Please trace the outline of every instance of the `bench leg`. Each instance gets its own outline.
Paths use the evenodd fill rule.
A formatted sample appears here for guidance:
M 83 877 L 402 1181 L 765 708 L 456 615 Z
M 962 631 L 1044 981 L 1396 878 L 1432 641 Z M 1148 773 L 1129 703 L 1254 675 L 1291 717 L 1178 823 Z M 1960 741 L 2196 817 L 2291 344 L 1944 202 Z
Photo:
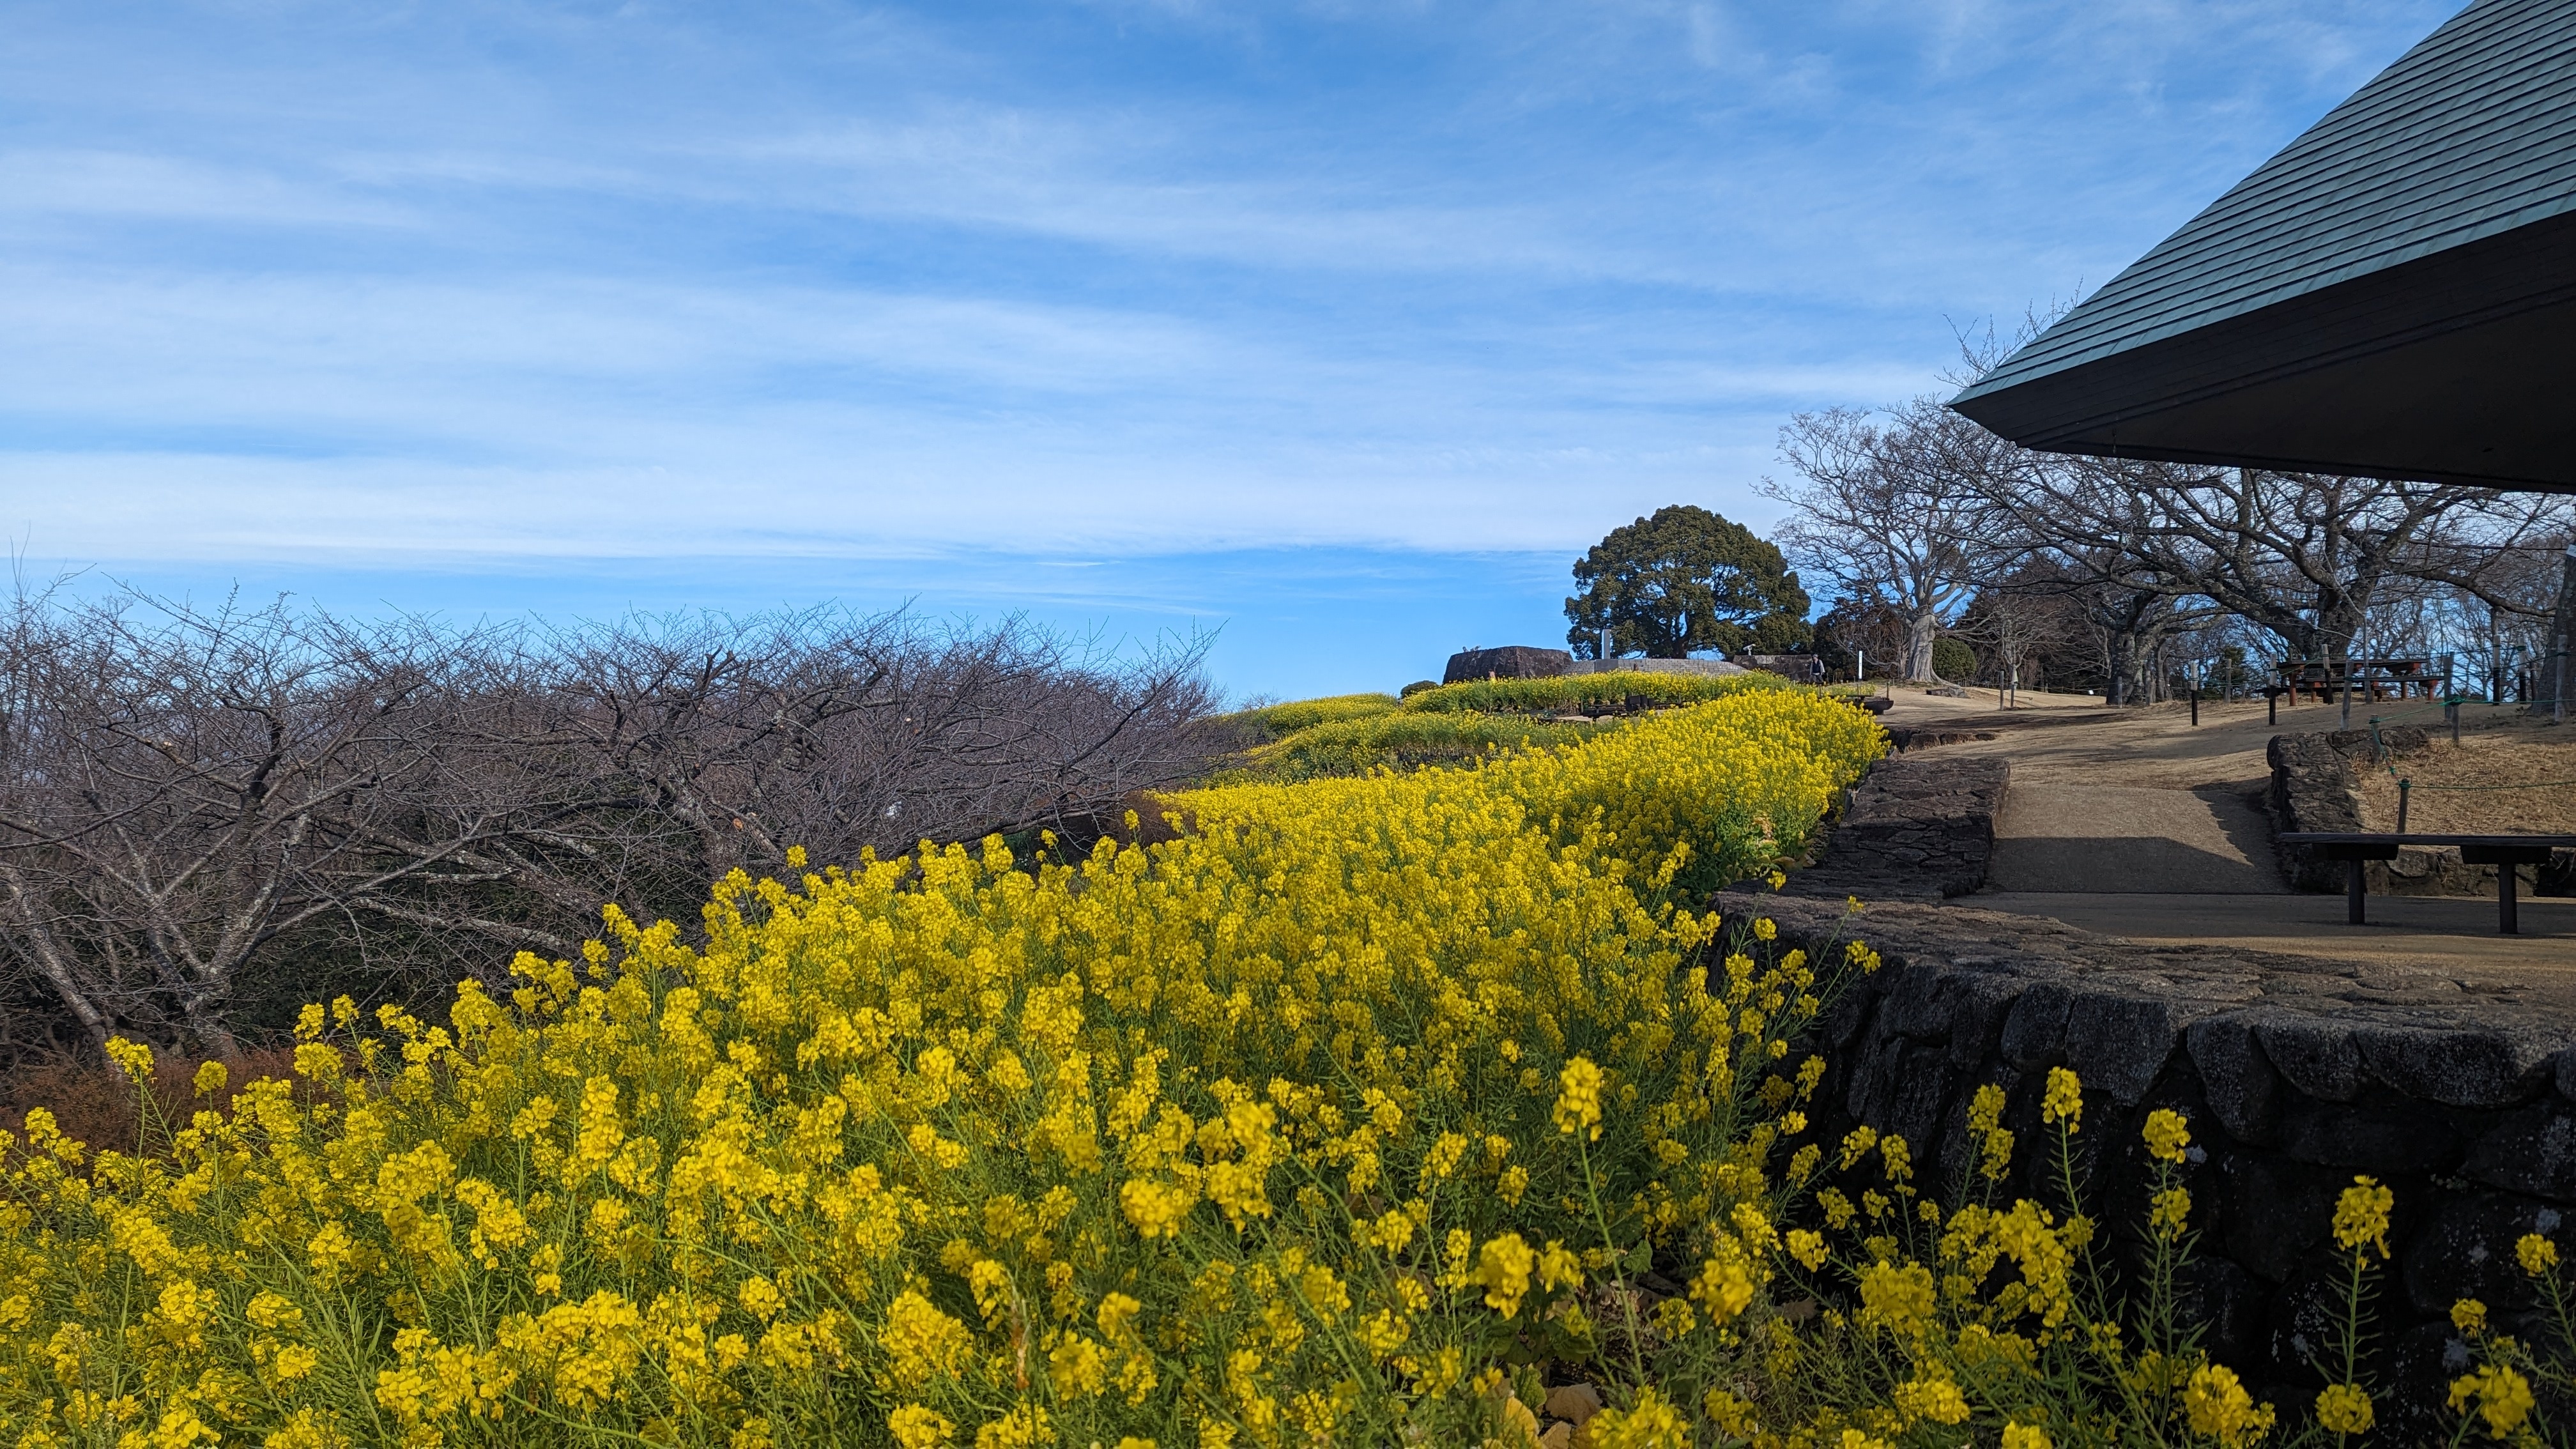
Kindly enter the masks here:
M 2347 893 L 2348 913 L 2348 923 L 2354 925 L 2365 925 L 2365 861 L 2357 857 L 2348 861 Z
M 2499 935 L 2518 935 L 2517 866 L 2511 863 L 2499 865 Z

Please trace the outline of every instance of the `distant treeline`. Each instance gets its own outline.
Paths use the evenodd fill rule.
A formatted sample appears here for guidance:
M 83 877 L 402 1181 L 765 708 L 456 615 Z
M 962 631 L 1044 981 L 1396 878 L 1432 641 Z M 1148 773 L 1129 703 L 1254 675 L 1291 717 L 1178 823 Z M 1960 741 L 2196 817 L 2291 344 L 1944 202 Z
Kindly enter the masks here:
M 407 999 L 501 969 L 518 949 L 571 958 L 612 902 L 637 919 L 693 921 L 709 882 L 733 870 L 781 872 L 796 845 L 818 866 L 990 834 L 1092 838 L 1140 792 L 1200 777 L 1238 738 L 1204 724 L 1213 704 L 1195 641 L 1116 656 L 1014 617 L 986 627 L 941 626 L 902 611 L 642 618 L 562 629 L 519 623 L 457 628 L 418 618 L 361 621 L 282 605 L 202 609 L 139 597 L 91 602 L 21 592 L 0 620 L 0 1062 L 82 1047 L 117 1032 L 223 1054 L 314 998 Z

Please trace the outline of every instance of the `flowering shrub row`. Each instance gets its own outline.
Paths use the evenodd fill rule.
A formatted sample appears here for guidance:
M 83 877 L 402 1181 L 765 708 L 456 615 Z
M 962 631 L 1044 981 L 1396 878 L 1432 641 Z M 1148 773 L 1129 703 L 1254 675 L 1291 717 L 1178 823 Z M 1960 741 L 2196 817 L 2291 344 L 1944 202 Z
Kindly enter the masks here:
M 1909 1145 L 1861 1126 L 1830 1151 L 1816 1143 L 1796 1149 L 1785 1174 L 1806 1226 L 1782 1234 L 1774 1300 L 1837 1302 L 1797 1328 L 1786 1315 L 1747 1314 L 1759 1361 L 1737 1365 L 1756 1390 L 1750 1402 L 1714 1393 L 1704 1407 L 1715 1428 L 1762 1445 L 1881 1449 L 1898 1442 L 1998 1442 L 2006 1449 L 2049 1449 L 2062 1445 L 2207 1445 L 2241 1449 L 2278 1437 L 2292 1443 L 2357 1444 L 2379 1431 L 2386 1386 L 2374 1383 L 2371 1304 L 2388 1251 L 2393 1190 L 2365 1174 L 2342 1192 L 2328 1226 L 2345 1266 L 2331 1342 L 2314 1345 L 2311 1366 L 2324 1385 L 2307 1404 L 2257 1403 L 2233 1370 L 2210 1360 L 2176 1295 L 2195 1243 L 2193 1198 L 2180 1179 L 2194 1151 L 2188 1119 L 2169 1108 L 2150 1112 L 2141 1135 L 2151 1169 L 2140 1260 L 2118 1276 L 2102 1261 L 2099 1225 L 2084 1210 L 2077 1140 L 2085 1110 L 2081 1081 L 2062 1066 L 2046 1073 L 2038 1113 L 2049 1144 L 2047 1202 L 1997 1199 L 2017 1147 L 2000 1086 L 1980 1088 L 1966 1116 L 1975 1169 L 1946 1207 L 1917 1185 Z M 2448 1386 L 2449 1443 L 2562 1444 L 2540 1403 L 2576 1400 L 2576 1319 L 2556 1244 L 2537 1233 L 2521 1237 L 2514 1256 L 2536 1285 L 2547 1343 L 2532 1344 L 2490 1327 L 2487 1305 L 2469 1298 L 2454 1303 L 2450 1320 L 2469 1356 Z
M 1702 969 L 1716 924 L 1675 906 L 1687 881 L 1759 870 L 1792 853 L 1881 744 L 1857 713 L 1814 697 L 1773 690 L 1659 717 L 1584 747 L 1458 771 L 1200 792 L 1172 802 L 1194 827 L 1171 841 L 1027 867 L 994 842 L 718 888 L 701 948 L 617 917 L 579 963 L 520 958 L 508 999 L 461 987 L 444 1025 L 340 1004 L 303 1013 L 294 1071 L 116 1150 L 84 1148 L 32 1112 L 0 1188 L 0 1418 L 21 1445 L 690 1443 L 1107 1444 L 1474 1443 L 1511 1421 L 1509 1377 L 1546 1358 L 1610 1386 L 1596 1442 L 1676 1442 L 1689 1362 L 1716 1362 L 1771 1269 L 1773 1115 L 1822 1073 L 1786 1043 L 1818 1003 L 1819 968 L 1796 953 Z M 1655 1265 L 1689 1265 L 1690 1293 L 1661 1298 L 1641 1286 Z M 139 1080 L 150 1053 L 117 1044 Z
M 1258 743 L 1274 741 L 1318 725 L 1369 718 L 1394 712 L 1400 705 L 1397 696 L 1380 693 L 1363 693 L 1295 701 L 1245 710 L 1218 717 L 1210 723 L 1237 728 Z
M 1597 725 L 1582 721 L 1537 721 L 1526 716 L 1392 711 L 1372 716 L 1316 724 L 1248 752 L 1241 770 L 1229 778 L 1282 783 L 1361 775 L 1377 770 L 1406 771 L 1425 767 L 1474 764 L 1506 751 L 1550 748 L 1580 743 L 1624 722 L 1608 719 Z

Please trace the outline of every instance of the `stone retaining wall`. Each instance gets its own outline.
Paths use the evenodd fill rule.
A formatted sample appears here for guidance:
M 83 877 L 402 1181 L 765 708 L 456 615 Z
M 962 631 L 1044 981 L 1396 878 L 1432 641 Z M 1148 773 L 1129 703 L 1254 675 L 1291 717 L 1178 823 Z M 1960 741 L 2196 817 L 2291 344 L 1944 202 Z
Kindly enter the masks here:
M 1999 732 L 1991 730 L 1950 730 L 1900 726 L 1886 726 L 1892 752 L 1902 754 L 1914 749 L 1996 739 Z
M 1445 666 L 1442 683 L 1447 684 L 1495 678 L 1515 679 L 1557 677 L 1566 673 L 1573 656 L 1566 650 L 1533 646 L 1504 646 L 1495 648 L 1464 650 L 1450 656 Z
M 2272 773 L 2269 800 L 2279 831 L 2364 831 L 2357 788 L 2360 771 L 2379 767 L 2372 736 L 2367 730 L 2282 734 L 2271 739 L 2266 754 Z M 2365 864 L 2366 889 L 2374 895 L 2496 896 L 2496 867 L 2467 865 L 2456 848 L 2405 847 L 2395 860 Z M 2319 858 L 2304 846 L 2277 845 L 2283 878 L 2296 890 L 2341 892 L 2346 886 L 2346 864 Z M 2576 852 L 2556 851 L 2546 865 L 2524 868 L 2524 889 L 2539 895 L 2576 895 Z M 2421 756 L 2430 750 L 2430 739 L 2420 727 L 2400 726 L 2381 729 L 2376 747 L 2397 762 Z
M 2576 1010 L 2538 986 L 2185 945 L 2145 945 L 2099 937 L 2044 920 L 1946 906 L 1876 905 L 1849 923 L 1833 903 L 1730 892 L 1716 899 L 1726 916 L 1769 915 L 1788 942 L 1821 956 L 1857 933 L 1886 961 L 1835 1004 L 1818 1032 L 1829 1062 L 1810 1135 L 1829 1146 L 1859 1122 L 1903 1135 L 1915 1149 L 1923 1185 L 1941 1195 L 1972 1163 L 1964 1119 L 1974 1089 L 1991 1081 L 2009 1094 L 2005 1124 L 2019 1135 L 2012 1194 L 2053 1197 L 2036 1175 L 2053 1134 L 2037 1117 L 2046 1069 L 2071 1066 L 2088 1087 L 2080 1142 L 2090 1179 L 2088 1209 L 2111 1233 L 2114 1253 L 2135 1251 L 2148 1165 L 2138 1133 L 2149 1110 L 2169 1106 L 2189 1118 L 2195 1145 L 2185 1173 L 2200 1258 L 2186 1285 L 2185 1322 L 2203 1325 L 2209 1348 L 2275 1401 L 2305 1406 L 2319 1382 L 2307 1363 L 2326 1352 L 2343 1268 L 2328 1231 L 2337 1194 L 2363 1172 L 2395 1189 L 2394 1259 L 2381 1273 L 2377 1304 L 2380 1381 L 2398 1388 L 2391 1443 L 2432 1439 L 2444 1387 L 2466 1353 L 2445 1317 L 2457 1297 L 2479 1297 L 2505 1331 L 2531 1333 L 2535 1296 L 2514 1261 L 2514 1241 L 2536 1231 L 2576 1249 L 2565 1215 L 2576 1210 Z
M 1992 850 L 1995 819 L 2009 781 L 2009 762 L 1998 757 L 1936 756 L 1888 757 L 1877 762 L 1854 790 L 1815 867 L 1792 873 L 1788 893 L 1837 901 L 1856 894 L 1865 900 L 1932 900 L 1969 893 L 1983 887 Z

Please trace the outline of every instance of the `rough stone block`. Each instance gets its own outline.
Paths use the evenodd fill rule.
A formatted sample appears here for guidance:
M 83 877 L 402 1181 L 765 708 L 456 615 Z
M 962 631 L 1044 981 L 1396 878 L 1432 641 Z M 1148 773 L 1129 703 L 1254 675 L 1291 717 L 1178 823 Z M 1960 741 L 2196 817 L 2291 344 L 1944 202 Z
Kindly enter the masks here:
M 2218 1159 L 2223 1245 L 2226 1255 L 2263 1278 L 2277 1282 L 2285 1280 L 2312 1247 L 2328 1239 L 2336 1198 L 2352 1181 L 2349 1172 L 2299 1162 L 2271 1153 L 2239 1150 Z
M 2149 946 L 2088 935 L 2053 922 L 1952 906 L 1880 905 L 1846 923 L 1840 901 L 1728 894 L 1720 909 L 1773 914 L 1784 936 L 1813 951 L 1840 949 L 1841 931 L 1865 939 L 1886 961 L 1815 1033 L 1836 1040 L 1814 1130 L 1829 1141 L 1862 1120 L 1914 1143 L 1926 1191 L 1939 1191 L 1970 1163 L 1963 1132 L 1967 1091 L 1990 1080 L 2007 1089 L 2006 1124 L 2023 1143 L 2007 1193 L 2043 1192 L 2049 1131 L 2037 1121 L 2041 1073 L 2063 1060 L 2087 1077 L 2089 1112 L 2077 1147 L 2092 1204 L 2132 1268 L 2145 1182 L 2137 1129 L 2145 1111 L 2165 1105 L 2190 1114 L 2199 1160 L 2189 1169 L 2207 1263 L 2184 1310 L 2253 1385 L 2314 1384 L 2291 1340 L 2318 1343 L 2348 1262 L 2329 1234 L 2337 1197 L 2362 1172 L 2387 1181 L 2398 1197 L 2378 1323 L 2388 1345 L 2466 1290 L 2488 1294 L 2499 1324 L 2515 1324 L 2529 1293 L 2509 1254 L 2522 1231 L 2558 1231 L 2544 1213 L 2576 1212 L 2576 1013 L 2545 983 L 2180 944 Z
M 2381 1420 L 2381 1444 L 2448 1444 L 2460 1420 L 2448 1413 L 2446 1403 L 2449 1383 L 2469 1370 L 2475 1361 L 2471 1348 L 2445 1318 L 2417 1324 L 2395 1334 L 2389 1345 L 2388 1403 Z
M 1938 970 L 1914 970 L 1905 973 L 1888 991 L 1880 1008 L 1880 1029 L 1917 1040 L 1947 1041 L 1952 1029 L 1952 1014 L 1947 989 L 1949 974 Z
M 2060 1057 L 2065 1039 L 2069 1010 L 2076 993 L 2069 984 L 2043 980 L 2022 992 L 2009 1010 L 1997 1047 L 2007 1062 L 2025 1071 L 2049 1065 Z
M 2356 831 L 2362 828 L 2353 762 L 2322 733 L 2275 735 L 2266 749 L 2272 773 L 2269 802 L 2282 832 Z M 2277 847 L 2285 879 L 2296 888 L 2321 891 L 2335 889 L 2343 868 L 2302 846 L 2281 845 Z
M 2203 1255 L 2185 1264 L 2175 1283 L 2178 1321 L 2202 1328 L 2204 1347 L 2223 1362 L 2244 1363 L 2261 1350 L 2267 1319 L 2270 1290 L 2239 1265 L 2221 1256 Z
M 2025 989 L 2026 983 L 2017 977 L 1990 970 L 1964 969 L 1950 975 L 1952 1024 L 1949 1040 L 1950 1065 L 1964 1072 L 1973 1071 L 1997 1052 L 1999 1038 L 2011 1007 Z
M 1848 1099 L 1854 1120 L 1875 1126 L 1882 1133 L 1903 1136 L 1911 1146 L 1927 1149 L 1935 1144 L 1950 1077 L 1939 1046 L 1909 1042 L 1901 1038 L 1884 1038 L 1854 1080 Z
M 2362 1058 L 2348 1025 L 2330 1018 L 2286 1012 L 2266 1013 L 2253 1029 L 2266 1057 L 2283 1079 L 2305 1096 L 2327 1101 L 2349 1101 L 2359 1093 L 2366 1080 Z
M 2171 1056 L 2190 1008 L 2186 1003 L 2152 998 L 2087 995 L 2071 1000 L 2065 1020 L 2063 1050 L 2068 1066 L 2080 1076 L 2088 1089 L 2103 1091 L 2124 1107 L 2136 1104 L 2153 1084 Z
M 2423 1224 L 2405 1237 L 2400 1255 L 2406 1299 L 2419 1314 L 2446 1314 L 2457 1299 L 2473 1296 L 2498 1313 L 2525 1309 L 2537 1301 L 2532 1282 L 2516 1262 L 2514 1246 L 2524 1234 L 2537 1233 L 2566 1245 L 2566 1222 L 2559 1209 L 2527 1198 L 2482 1192 L 2451 1196 L 2436 1204 Z
M 1883 1131 L 1898 1130 L 1891 1126 L 1913 1054 L 1913 1044 L 1901 1037 L 1874 1031 L 1860 1042 L 1851 1057 L 1852 1073 L 1844 1102 L 1851 1121 L 1867 1123 Z
M 2260 1147 L 2273 1141 L 2283 1082 L 2256 1042 L 2253 1029 L 2258 1015 L 2248 1012 L 2231 1012 L 2195 1021 L 2186 1032 L 2186 1047 L 2202 1080 L 2206 1101 L 2230 1138 Z
M 1874 1020 L 1883 997 L 1882 982 L 1889 978 L 1890 973 L 1883 971 L 1880 977 L 1866 978 L 1854 983 L 1829 1008 L 1817 1026 L 1817 1032 L 1831 1047 L 1835 1055 L 1845 1053 Z
M 1490 676 L 1511 679 L 1555 677 L 1566 673 L 1573 657 L 1567 650 L 1532 646 L 1505 646 L 1494 648 L 1462 651 L 1451 656 L 1444 670 L 1443 683 L 1448 684 L 1485 679 Z
M 2430 735 L 2419 726 L 2389 725 L 2375 730 L 2342 730 L 2327 732 L 2322 737 L 2332 749 L 2349 759 L 2362 764 L 2372 763 L 2381 753 L 2391 758 L 2404 759 L 2420 756 L 2430 749 Z
M 2555 1097 L 2509 1115 L 2471 1146 L 2462 1169 L 2465 1176 L 2491 1187 L 2567 1202 L 2576 1202 L 2576 1111 L 2562 1098 Z
M 1982 886 L 1992 845 L 1993 821 L 2009 776 L 2009 762 L 1995 757 L 1890 758 L 1879 761 L 1852 793 L 1816 867 L 1792 873 L 1785 895 L 1838 901 L 1850 894 L 1872 901 L 1956 896 Z
M 2265 1341 L 2260 1355 L 2274 1373 L 2295 1381 L 2306 1379 L 2313 1385 L 2311 1365 L 2328 1354 L 2337 1342 L 2345 1312 L 2346 1262 L 2329 1254 L 2319 1253 L 2303 1257 L 2287 1281 L 2269 1295 Z M 2294 1402 L 2312 1402 L 2314 1386 L 2310 1386 Z
M 2384 1089 L 2373 1089 L 2350 1103 L 2328 1103 L 2292 1096 L 2281 1105 L 2276 1143 L 2284 1155 L 2300 1162 L 2380 1175 L 2446 1171 L 2456 1166 L 2469 1142 L 2454 1114 L 2424 1103 L 2395 1096 Z
M 2530 1033 L 2501 1030 L 2461 1031 L 2455 1022 L 2444 1027 L 2365 1027 L 2354 1030 L 2351 1041 L 2371 1074 L 2407 1095 L 2460 1107 L 2488 1108 L 2518 1105 L 2548 1089 L 2552 1075 L 2549 1058 L 2561 1042 Z

